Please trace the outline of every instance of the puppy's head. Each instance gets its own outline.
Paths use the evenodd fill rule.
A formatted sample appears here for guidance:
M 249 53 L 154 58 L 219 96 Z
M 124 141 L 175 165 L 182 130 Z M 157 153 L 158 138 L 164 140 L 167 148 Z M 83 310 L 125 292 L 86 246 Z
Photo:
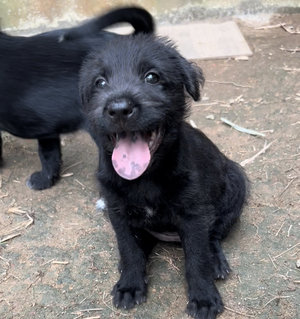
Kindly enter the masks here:
M 127 179 L 133 179 L 138 177 L 146 170 L 158 149 L 167 140 L 169 135 L 177 131 L 188 109 L 187 99 L 189 94 L 196 102 L 200 97 L 200 87 L 205 82 L 200 69 L 183 58 L 176 50 L 170 41 L 164 38 L 158 38 L 151 35 L 138 35 L 125 37 L 112 42 L 89 55 L 83 65 L 80 76 L 80 92 L 84 110 L 87 115 L 92 135 L 107 151 L 112 153 L 112 163 L 117 173 Z

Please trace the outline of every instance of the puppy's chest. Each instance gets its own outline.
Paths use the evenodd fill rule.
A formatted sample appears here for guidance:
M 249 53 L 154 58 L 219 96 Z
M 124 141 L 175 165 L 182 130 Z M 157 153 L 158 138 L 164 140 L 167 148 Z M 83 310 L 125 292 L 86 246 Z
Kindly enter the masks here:
M 147 206 L 141 207 L 128 206 L 126 212 L 128 218 L 128 222 L 134 227 L 141 228 L 151 228 L 161 230 L 173 229 L 175 225 L 175 221 L 176 217 L 173 211 L 167 208 L 159 207 L 152 207 L 148 205 Z

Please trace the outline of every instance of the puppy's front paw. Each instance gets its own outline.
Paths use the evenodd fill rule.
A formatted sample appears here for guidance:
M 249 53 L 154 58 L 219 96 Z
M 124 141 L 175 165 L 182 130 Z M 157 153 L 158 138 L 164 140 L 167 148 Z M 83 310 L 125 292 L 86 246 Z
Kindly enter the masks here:
M 112 292 L 113 298 L 113 303 L 115 307 L 119 308 L 130 309 L 137 305 L 146 301 L 146 284 L 144 279 L 139 279 L 141 280 L 136 279 L 130 280 L 129 278 L 125 280 L 121 278 L 119 281 L 114 287 Z
M 215 319 L 217 315 L 222 312 L 224 308 L 222 300 L 216 288 L 214 287 L 213 291 L 206 290 L 206 291 L 199 294 L 198 297 L 194 297 L 190 298 L 188 305 L 186 310 L 187 314 L 196 319 Z M 205 297 L 204 295 L 205 292 Z
M 31 177 L 27 180 L 26 184 L 28 187 L 34 190 L 41 190 L 49 188 L 54 184 L 53 178 L 49 178 L 46 176 L 41 172 L 36 172 L 31 175 Z

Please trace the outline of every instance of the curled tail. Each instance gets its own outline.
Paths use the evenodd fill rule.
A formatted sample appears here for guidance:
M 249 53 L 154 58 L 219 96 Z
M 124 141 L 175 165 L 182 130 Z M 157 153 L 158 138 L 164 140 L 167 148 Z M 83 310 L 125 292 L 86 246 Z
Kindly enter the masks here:
M 66 30 L 63 35 L 60 36 L 59 41 L 68 41 L 96 34 L 101 30 L 107 27 L 117 23 L 127 23 L 131 24 L 135 31 L 134 33 L 153 33 L 154 29 L 154 24 L 153 19 L 150 13 L 144 9 L 137 7 L 125 7 L 116 9 L 110 11 L 105 14 L 90 20 L 87 22 L 77 27 L 71 28 Z

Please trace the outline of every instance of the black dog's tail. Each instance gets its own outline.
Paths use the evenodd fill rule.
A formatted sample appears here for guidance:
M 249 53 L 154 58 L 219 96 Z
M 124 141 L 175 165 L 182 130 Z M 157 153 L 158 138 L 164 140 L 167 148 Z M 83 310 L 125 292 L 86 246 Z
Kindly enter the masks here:
M 93 34 L 97 34 L 101 30 L 107 27 L 117 23 L 127 23 L 131 24 L 135 31 L 134 33 L 153 33 L 154 29 L 154 24 L 153 19 L 150 13 L 144 9 L 137 7 L 125 7 L 112 10 L 103 15 L 93 19 L 77 27 L 66 30 L 63 35 L 60 36 L 59 42 L 72 40 L 84 37 Z

